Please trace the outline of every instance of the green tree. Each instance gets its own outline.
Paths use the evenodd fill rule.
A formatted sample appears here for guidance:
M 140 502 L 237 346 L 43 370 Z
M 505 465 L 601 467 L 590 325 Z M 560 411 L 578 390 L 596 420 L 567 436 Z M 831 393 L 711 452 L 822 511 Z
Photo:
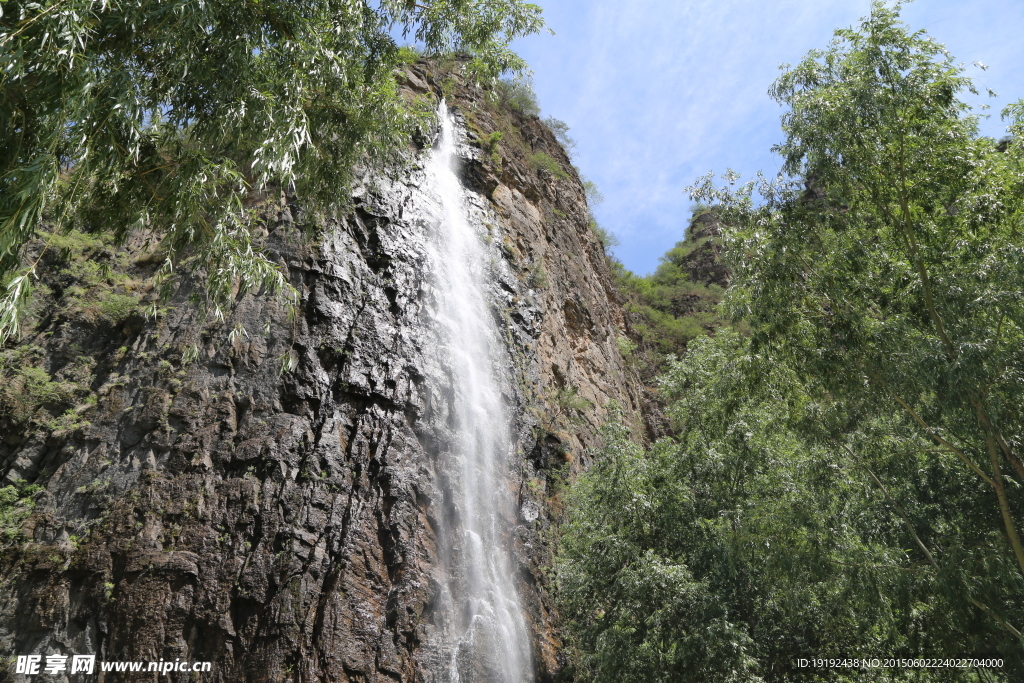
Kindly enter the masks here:
M 284 287 L 283 275 L 253 247 L 244 217 L 244 199 L 276 188 L 294 190 L 309 207 L 330 206 L 343 191 L 356 161 L 394 151 L 409 129 L 410 113 L 397 96 L 393 72 L 402 56 L 393 36 L 402 33 L 434 52 L 462 51 L 472 55 L 471 72 L 487 79 L 524 64 L 508 47 L 510 40 L 541 28 L 540 8 L 519 0 L 462 1 L 360 0 L 213 0 L 5 0 L 0 7 L 0 283 L 6 294 L 0 305 L 0 340 L 18 330 L 17 312 L 28 296 L 33 265 L 20 266 L 20 249 L 45 220 L 62 230 L 72 222 L 113 231 L 121 238 L 143 224 L 163 237 L 169 268 L 176 259 L 206 270 L 209 291 L 218 302 L 229 297 L 233 285 Z
M 815 51 L 776 81 L 771 94 L 789 109 L 782 118 L 787 140 L 774 149 L 783 156 L 786 179 L 758 184 L 763 203 L 753 202 L 754 184 L 717 190 L 708 178 L 694 192 L 695 198 L 723 203 L 733 231 L 729 247 L 738 285 L 732 296 L 732 310 L 752 324 L 752 350 L 795 368 L 816 400 L 835 406 L 821 415 L 816 428 L 887 497 L 893 513 L 907 527 L 910 553 L 938 577 L 949 602 L 985 615 L 998 630 L 988 641 L 1020 660 L 1024 622 L 1024 554 L 1018 526 L 1024 518 L 1024 473 L 1019 454 L 1024 432 L 1020 398 L 1024 393 L 1024 309 L 1020 304 L 1024 270 L 1019 231 L 1024 209 L 1021 169 L 1024 158 L 1024 109 L 1018 105 L 1007 110 L 1013 136 L 1002 142 L 978 136 L 977 119 L 959 96 L 974 88 L 943 47 L 921 32 L 911 33 L 898 19 L 899 8 L 876 3 L 858 30 L 840 30 L 828 51 Z M 955 519 L 941 512 L 943 507 L 956 507 Z M 974 620 L 968 611 L 960 610 L 957 618 Z
M 575 483 L 570 495 L 571 520 L 564 529 L 558 564 L 558 583 L 561 612 L 566 624 L 577 680 L 601 682 L 736 681 L 757 680 L 754 645 L 712 573 L 737 569 L 727 536 L 723 539 L 720 532 L 729 527 L 736 497 L 727 494 L 729 476 L 720 476 L 737 464 L 733 458 L 690 457 L 692 452 L 671 440 L 661 440 L 646 451 L 632 442 L 626 428 L 616 421 L 604 429 L 605 447 L 590 470 Z M 721 354 L 713 352 L 705 365 L 698 360 L 703 340 L 694 343 L 689 368 L 715 364 Z M 718 373 L 718 377 L 735 379 L 737 374 Z M 710 478 L 700 475 L 714 470 Z
M 940 45 L 900 24 L 896 8 L 876 3 L 858 28 L 840 31 L 828 50 L 816 51 L 781 76 L 771 92 L 788 109 L 783 117 L 785 173 L 778 181 L 717 188 L 709 177 L 694 190 L 694 198 L 720 206 L 725 227 L 725 256 L 734 273 L 725 308 L 749 327 L 749 337 L 725 332 L 692 341 L 683 360 L 671 363 L 662 383 L 675 433 L 643 450 L 614 424 L 592 470 L 580 479 L 560 555 L 559 589 L 579 678 L 592 681 L 979 680 L 1020 680 L 1024 672 L 1024 571 L 1017 528 L 1024 515 L 1020 461 L 1024 274 L 1019 228 L 1023 214 L 1024 103 L 1008 109 L 1012 136 L 1000 142 L 978 136 L 976 120 L 958 97 L 972 86 Z M 932 657 L 998 652 L 1003 670 L 794 670 L 795 658 L 820 655 Z
M 953 578 L 941 573 L 913 549 L 916 531 L 904 523 L 903 514 L 929 518 L 933 525 L 956 533 L 973 522 L 969 497 L 942 482 L 943 468 L 929 461 L 929 453 L 887 454 L 915 475 L 902 485 L 880 488 L 872 479 L 886 475 L 848 456 L 819 425 L 840 417 L 843 406 L 813 397 L 794 370 L 764 354 L 751 353 L 749 340 L 724 330 L 716 336 L 694 339 L 684 360 L 671 362 L 661 382 L 676 429 L 674 436 L 641 450 L 618 423 L 607 428 L 605 449 L 572 491 L 570 523 L 565 527 L 558 568 L 560 598 L 578 679 L 585 681 L 726 681 L 865 680 L 868 670 L 800 670 L 797 658 L 818 656 L 921 657 L 993 652 L 1003 641 L 999 625 L 949 587 Z M 909 426 L 898 414 L 863 425 L 857 433 L 864 438 L 906 434 Z M 921 680 L 918 670 L 875 670 L 873 680 Z M 925 680 L 976 681 L 974 671 L 947 671 Z M 926 494 L 903 505 L 892 501 L 909 493 Z M 1008 658 L 1007 671 L 1020 669 Z

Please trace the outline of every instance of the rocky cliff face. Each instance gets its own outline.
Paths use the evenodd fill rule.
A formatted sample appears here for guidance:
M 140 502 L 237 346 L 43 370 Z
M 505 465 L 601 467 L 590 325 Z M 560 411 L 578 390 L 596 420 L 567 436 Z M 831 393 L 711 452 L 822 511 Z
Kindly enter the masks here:
M 438 294 L 426 256 L 432 223 L 423 208 L 423 152 L 411 149 L 408 169 L 364 174 L 348 214 L 330 219 L 308 217 L 293 197 L 263 198 L 259 205 L 268 251 L 303 295 L 297 316 L 269 297 L 244 295 L 224 322 L 203 320 L 182 294 L 157 319 L 146 320 L 138 310 L 150 295 L 152 265 L 141 244 L 133 252 L 116 251 L 96 237 L 73 236 L 41 255 L 45 272 L 33 324 L 21 342 L 4 350 L 0 402 L 0 486 L 13 485 L 0 500 L 0 655 L 93 654 L 103 661 L 181 660 L 213 662 L 209 674 L 170 673 L 169 680 L 254 681 L 448 681 L 448 663 L 440 643 L 451 618 L 441 602 L 444 569 L 437 527 L 454 485 L 442 455 L 452 437 L 450 371 L 445 367 L 432 314 Z M 560 668 L 558 631 L 547 572 L 553 528 L 567 476 L 582 467 L 608 409 L 617 404 L 629 415 L 638 408 L 638 391 L 617 350 L 622 321 L 600 242 L 589 230 L 583 189 L 562 148 L 538 119 L 501 109 L 458 77 L 420 64 L 408 70 L 404 94 L 436 99 L 443 90 L 464 132 L 462 176 L 493 260 L 488 298 L 509 355 L 507 395 L 514 445 L 507 480 L 518 510 L 507 523 L 518 593 L 530 628 L 536 680 L 551 680 Z M 95 680 L 155 680 L 158 676 L 108 673 Z M 6 666 L 0 680 L 19 678 Z

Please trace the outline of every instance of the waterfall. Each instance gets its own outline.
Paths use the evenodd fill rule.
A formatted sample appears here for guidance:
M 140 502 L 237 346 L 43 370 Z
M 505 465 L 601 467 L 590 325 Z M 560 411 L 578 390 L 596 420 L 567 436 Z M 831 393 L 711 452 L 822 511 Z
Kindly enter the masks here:
M 450 683 L 527 683 L 533 680 L 529 640 L 526 623 L 516 590 L 511 554 L 511 535 L 515 516 L 508 475 L 512 446 L 510 417 L 501 391 L 507 382 L 508 357 L 486 294 L 492 255 L 469 217 L 464 189 L 457 174 L 457 129 L 444 101 L 439 107 L 440 137 L 427 162 L 427 179 L 440 204 L 431 264 L 438 281 L 437 322 L 452 383 L 451 416 L 454 437 L 450 446 L 452 508 L 456 511 L 440 530 L 446 574 L 453 612 L 447 652 L 449 657 L 448 676 Z

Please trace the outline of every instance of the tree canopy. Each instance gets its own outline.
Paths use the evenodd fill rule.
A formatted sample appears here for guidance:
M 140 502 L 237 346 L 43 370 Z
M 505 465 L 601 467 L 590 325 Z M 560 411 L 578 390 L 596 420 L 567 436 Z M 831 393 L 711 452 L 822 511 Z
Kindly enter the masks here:
M 378 157 L 396 148 L 409 130 L 410 112 L 397 96 L 393 69 L 403 58 L 395 37 L 401 35 L 434 52 L 462 51 L 472 56 L 471 71 L 487 79 L 524 64 L 508 47 L 511 40 L 541 28 L 540 8 L 519 0 L 379 0 L 5 0 L 0 6 L 0 289 L 0 340 L 18 330 L 18 308 L 28 295 L 33 265 L 20 263 L 22 246 L 47 222 L 51 231 L 71 226 L 110 230 L 121 237 L 140 225 L 162 236 L 169 267 L 181 257 L 207 270 L 210 293 L 222 297 L 233 285 L 283 287 L 283 275 L 253 248 L 244 217 L 244 197 L 274 187 L 296 192 L 311 206 L 332 204 L 342 193 L 354 163 L 365 156 Z
M 643 453 L 614 437 L 601 465 L 584 478 L 562 557 L 563 596 L 584 680 L 787 680 L 798 657 L 850 655 L 939 657 L 998 652 L 1005 666 L 983 676 L 1016 681 L 1024 670 L 1024 556 L 1018 527 L 1024 519 L 1024 470 L 1021 466 L 1024 260 L 1019 235 L 1024 208 L 1024 104 L 1007 109 L 1011 135 L 1001 142 L 978 135 L 977 118 L 960 97 L 974 86 L 940 44 L 899 22 L 899 8 L 876 3 L 859 27 L 837 31 L 833 43 L 784 71 L 770 92 L 784 107 L 783 174 L 776 180 L 718 187 L 710 177 L 694 188 L 694 199 L 718 204 L 726 229 L 724 253 L 735 275 L 725 300 L 728 313 L 750 327 L 749 335 L 700 340 L 663 380 L 677 427 L 675 435 Z M 810 680 L 861 680 L 866 671 L 805 671 Z M 928 671 L 929 680 L 976 680 L 976 671 Z M 918 680 L 918 670 L 868 671 L 879 680 Z

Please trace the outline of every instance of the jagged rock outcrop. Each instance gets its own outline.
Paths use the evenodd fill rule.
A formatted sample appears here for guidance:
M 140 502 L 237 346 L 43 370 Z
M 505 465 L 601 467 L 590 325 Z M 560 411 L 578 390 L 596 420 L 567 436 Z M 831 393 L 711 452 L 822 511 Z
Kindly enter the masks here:
M 445 617 L 437 611 L 439 558 L 435 520 L 451 483 L 437 457 L 452 429 L 446 419 L 450 392 L 430 313 L 435 291 L 424 256 L 429 224 L 417 210 L 423 164 L 413 161 L 410 168 L 365 174 L 348 213 L 336 218 L 309 216 L 294 197 L 264 198 L 258 203 L 268 252 L 303 295 L 296 316 L 272 297 L 243 295 L 224 323 L 207 322 L 181 293 L 159 318 L 147 320 L 138 310 L 151 294 L 152 263 L 144 251 L 118 252 L 92 238 L 42 256 L 43 282 L 32 329 L 21 342 L 4 350 L 5 401 L 0 401 L 0 483 L 39 486 L 9 529 L 0 561 L 0 654 L 94 654 L 106 661 L 167 660 L 212 661 L 210 674 L 170 673 L 168 680 L 255 681 L 443 681 L 448 673 L 430 644 Z M 516 493 L 520 517 L 510 522 L 519 593 L 531 628 L 536 678 L 550 681 L 560 668 L 558 630 L 547 574 L 553 524 L 568 473 L 583 467 L 609 409 L 618 404 L 629 418 L 639 405 L 637 386 L 616 347 L 623 324 L 601 244 L 589 229 L 583 188 L 563 149 L 539 119 L 499 109 L 457 75 L 420 64 L 410 68 L 402 84 L 408 97 L 445 94 L 467 131 L 463 175 L 491 235 L 496 274 L 489 295 L 511 358 L 509 394 L 517 452 L 508 484 Z M 112 266 L 122 279 L 104 281 L 104 301 L 91 303 L 74 259 Z M 108 673 L 101 680 L 155 680 L 157 676 Z
M 680 260 L 680 264 L 691 280 L 704 285 L 716 285 L 724 289 L 728 287 L 731 280 L 731 271 L 721 259 L 722 218 L 718 209 L 712 209 L 697 214 L 692 220 L 687 230 L 684 244 L 693 246 L 687 255 Z
M 672 251 L 673 261 L 687 278 L 688 282 L 704 286 L 714 286 L 716 294 L 727 289 L 733 273 L 721 259 L 721 246 L 722 224 L 720 213 L 716 208 L 695 215 L 687 229 L 685 239 Z M 680 291 L 672 297 L 666 310 L 675 316 L 685 316 L 703 312 L 713 311 L 718 302 L 718 295 L 708 297 L 704 292 Z

